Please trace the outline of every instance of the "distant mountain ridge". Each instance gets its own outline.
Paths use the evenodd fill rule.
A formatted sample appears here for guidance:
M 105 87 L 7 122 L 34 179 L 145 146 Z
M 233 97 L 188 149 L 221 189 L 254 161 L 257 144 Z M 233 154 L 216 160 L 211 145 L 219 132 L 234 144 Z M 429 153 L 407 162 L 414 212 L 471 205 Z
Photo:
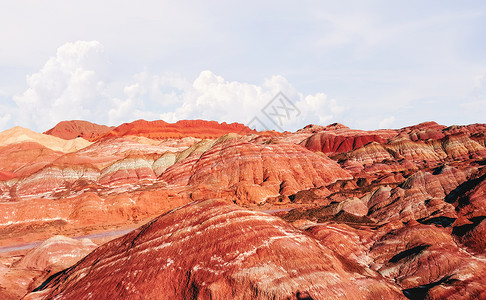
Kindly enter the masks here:
M 55 136 L 63 139 L 70 140 L 79 137 L 83 138 L 89 141 L 93 141 L 115 128 L 114 126 L 99 125 L 88 121 L 78 120 L 74 120 L 70 121 L 62 121 L 54 126 L 54 127 L 43 133 L 45 134 Z
M 237 123 L 232 123 L 228 124 L 224 122 L 220 123 L 215 121 L 195 120 L 183 120 L 173 123 L 169 123 L 162 120 L 151 121 L 139 120 L 122 124 L 116 127 L 109 127 L 104 125 L 100 125 L 86 121 L 76 121 L 63 121 L 44 133 L 66 139 L 72 139 L 78 137 L 82 137 L 90 141 L 95 141 L 104 138 L 128 136 L 132 136 L 145 137 L 157 140 L 161 139 L 190 137 L 201 138 L 216 138 L 224 134 L 233 133 L 247 134 L 256 132 L 243 124 Z
M 34 142 L 42 145 L 45 147 L 55 151 L 68 152 L 74 152 L 87 146 L 91 144 L 90 142 L 82 138 L 76 138 L 71 140 L 67 140 L 57 137 L 49 135 L 38 133 L 26 128 L 17 126 L 10 129 L 0 132 L 0 146 L 4 146 L 24 142 Z
M 330 295 L 335 298 L 438 299 L 486 299 L 486 263 L 484 259 L 486 242 L 486 124 L 448 126 L 427 122 L 398 129 L 356 130 L 337 123 L 326 126 L 310 125 L 295 132 L 256 132 L 244 125 L 192 120 L 173 123 L 139 120 L 113 128 L 79 121 L 60 122 L 51 133 L 65 132 L 65 137 L 86 136 L 68 140 L 18 127 L 0 133 L 0 251 L 47 239 L 60 234 L 72 237 L 114 232 L 147 224 L 128 235 L 98 248 L 74 266 L 63 271 L 53 281 L 40 285 L 49 276 L 49 263 L 38 267 L 32 255 L 18 262 L 20 256 L 0 257 L 0 299 L 14 299 L 39 287 L 24 299 L 78 298 L 89 292 L 95 297 L 183 298 L 218 299 L 234 297 L 264 299 L 320 299 Z M 67 241 L 56 244 L 57 254 L 39 248 L 45 262 L 92 249 Z M 103 279 L 113 273 L 112 282 Z

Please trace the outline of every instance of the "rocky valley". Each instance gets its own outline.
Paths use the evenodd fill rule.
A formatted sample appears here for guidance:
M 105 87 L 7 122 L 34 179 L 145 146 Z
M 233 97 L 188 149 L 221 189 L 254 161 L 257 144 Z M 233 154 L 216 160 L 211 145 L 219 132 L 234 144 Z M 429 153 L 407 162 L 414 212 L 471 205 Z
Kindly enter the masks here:
M 195 120 L 172 123 L 140 120 L 112 127 L 81 121 L 64 121 L 42 134 L 18 126 L 0 133 L 0 299 L 426 299 L 486 299 L 486 124 L 447 127 L 433 122 L 397 129 L 366 131 L 352 129 L 337 123 L 326 126 L 310 125 L 295 132 L 255 131 L 244 125 Z

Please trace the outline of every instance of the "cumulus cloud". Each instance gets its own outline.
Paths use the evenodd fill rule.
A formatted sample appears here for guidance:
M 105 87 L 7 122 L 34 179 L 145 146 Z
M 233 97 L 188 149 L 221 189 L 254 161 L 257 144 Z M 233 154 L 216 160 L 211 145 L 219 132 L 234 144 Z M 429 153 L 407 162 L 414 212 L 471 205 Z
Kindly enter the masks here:
M 154 74 L 144 71 L 134 75 L 122 89 L 121 96 L 112 92 L 119 83 L 106 81 L 107 65 L 103 45 L 96 41 L 78 41 L 60 46 L 55 56 L 50 58 L 38 72 L 27 77 L 27 91 L 14 97 L 18 119 L 15 125 L 20 125 L 39 130 L 46 130 L 61 120 L 82 119 L 103 124 L 116 125 L 142 118 L 148 120 L 161 119 L 172 122 L 182 119 L 198 119 L 215 120 L 221 122 L 239 122 L 247 124 L 258 118 L 260 129 L 296 130 L 310 123 L 327 124 L 346 109 L 333 99 L 329 99 L 324 93 L 309 95 L 299 92 L 285 77 L 278 75 L 264 79 L 260 85 L 236 81 L 230 81 L 208 70 L 202 71 L 194 81 L 190 81 L 180 75 L 171 73 Z M 9 122 L 9 114 L 0 119 L 0 123 Z
M 333 99 L 329 99 L 325 94 L 305 95 L 299 92 L 282 76 L 278 75 L 265 79 L 260 85 L 228 80 L 206 69 L 192 82 L 176 74 L 154 75 L 143 72 L 133 77 L 133 82 L 124 88 L 125 99 L 114 98 L 114 105 L 109 111 L 109 121 L 114 125 L 134 119 L 142 118 L 150 120 L 157 119 L 173 122 L 183 119 L 200 119 L 213 120 L 221 122 L 237 122 L 253 125 L 257 129 L 296 130 L 310 123 L 327 124 L 346 109 Z M 278 95 L 283 95 L 285 101 L 278 99 Z
M 68 43 L 58 48 L 56 56 L 50 58 L 39 71 L 27 77 L 28 88 L 23 94 L 15 96 L 14 100 L 18 108 L 19 124 L 33 128 L 44 128 L 49 127 L 62 120 L 75 119 L 88 119 L 101 121 L 104 107 L 103 102 L 107 100 L 103 78 L 106 66 L 103 47 L 98 41 L 78 41 L 73 43 Z
M 228 81 L 208 70 L 200 73 L 190 87 L 184 90 L 180 97 L 180 104 L 170 116 L 176 119 L 199 118 L 211 119 L 221 121 L 233 121 L 244 122 L 249 120 L 262 109 L 265 103 L 269 101 L 281 90 L 288 90 L 290 95 L 296 93 L 286 80 L 280 76 L 275 76 L 264 81 L 262 85 L 257 85 L 233 81 Z
M 166 81 L 159 81 L 160 86 L 156 90 L 165 90 L 178 89 L 178 93 L 162 94 L 160 99 L 165 99 L 172 104 L 174 109 L 158 114 L 159 118 L 169 121 L 174 121 L 182 119 L 203 119 L 230 122 L 238 122 L 248 124 L 257 119 L 259 125 L 257 129 L 275 129 L 294 130 L 311 123 L 325 124 L 344 111 L 344 107 L 339 105 L 334 99 L 329 99 L 325 94 L 305 95 L 299 92 L 282 76 L 278 75 L 265 79 L 263 83 L 259 85 L 235 81 L 229 81 L 207 70 L 200 73 L 191 85 L 183 79 L 173 80 L 176 84 Z M 278 95 L 283 95 L 285 101 L 278 99 Z M 278 117 L 283 113 L 286 117 Z M 143 116 L 143 111 L 138 113 Z

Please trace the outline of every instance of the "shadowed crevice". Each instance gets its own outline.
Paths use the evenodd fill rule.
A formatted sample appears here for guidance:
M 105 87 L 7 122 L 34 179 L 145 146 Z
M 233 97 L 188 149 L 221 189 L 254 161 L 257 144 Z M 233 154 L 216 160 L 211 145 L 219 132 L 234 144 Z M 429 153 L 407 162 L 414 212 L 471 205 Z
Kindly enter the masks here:
M 414 300 L 421 300 L 426 299 L 426 298 L 428 294 L 429 290 L 436 286 L 443 284 L 448 284 L 453 282 L 457 280 L 451 279 L 452 275 L 449 275 L 444 277 L 438 281 L 428 284 L 423 285 L 413 288 L 405 289 L 403 290 L 403 294 L 408 298 Z
M 433 224 L 442 226 L 443 227 L 448 227 L 452 225 L 455 222 L 456 218 L 452 218 L 443 216 L 438 216 L 440 217 L 428 218 L 430 219 L 424 218 L 417 220 L 418 222 L 422 224 L 427 225 Z
M 457 226 L 453 228 L 452 234 L 461 237 L 463 236 L 467 233 L 472 230 L 477 226 L 485 219 L 486 219 L 486 216 L 481 216 L 477 217 L 474 217 L 468 220 L 472 222 L 472 224 L 466 224 L 461 226 Z
M 399 253 L 392 257 L 389 261 L 391 263 L 395 263 L 407 257 L 414 256 L 420 253 L 424 250 L 431 246 L 429 245 L 421 245 L 403 251 Z

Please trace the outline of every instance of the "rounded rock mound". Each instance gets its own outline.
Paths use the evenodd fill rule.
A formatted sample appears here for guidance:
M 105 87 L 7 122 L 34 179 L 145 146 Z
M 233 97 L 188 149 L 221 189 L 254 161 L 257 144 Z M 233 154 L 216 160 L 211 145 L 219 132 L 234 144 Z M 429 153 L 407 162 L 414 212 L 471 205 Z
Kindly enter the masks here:
M 39 287 L 36 292 L 30 294 L 24 299 L 78 299 L 87 295 L 100 299 L 287 299 L 320 299 L 324 298 L 345 299 L 402 299 L 403 295 L 397 287 L 369 269 L 363 270 L 351 269 L 335 253 L 320 242 L 278 218 L 264 213 L 250 211 L 223 200 L 212 199 L 188 204 L 164 214 L 129 234 L 102 245 L 75 266 L 65 270 Z

